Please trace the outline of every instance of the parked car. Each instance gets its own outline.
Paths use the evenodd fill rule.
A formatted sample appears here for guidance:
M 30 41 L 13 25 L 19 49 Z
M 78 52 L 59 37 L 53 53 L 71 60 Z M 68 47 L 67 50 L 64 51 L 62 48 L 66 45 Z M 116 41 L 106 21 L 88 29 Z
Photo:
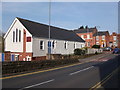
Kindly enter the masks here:
M 112 48 L 110 47 L 107 47 L 103 48 L 103 51 L 112 51 Z
M 113 51 L 113 54 L 119 54 L 120 53 L 120 49 L 116 47 Z

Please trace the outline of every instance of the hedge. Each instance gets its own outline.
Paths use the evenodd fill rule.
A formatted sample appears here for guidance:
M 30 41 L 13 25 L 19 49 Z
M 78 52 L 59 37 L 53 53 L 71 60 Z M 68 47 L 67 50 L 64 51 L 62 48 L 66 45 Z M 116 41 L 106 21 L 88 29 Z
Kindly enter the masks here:
M 27 71 L 31 71 L 35 70 L 48 68 L 62 65 L 74 63 L 79 62 L 77 59 L 68 59 L 70 60 L 66 59 L 64 60 L 47 60 L 33 61 L 20 61 L 6 62 L 2 62 L 2 74 L 5 75 L 10 74 L 23 72 Z

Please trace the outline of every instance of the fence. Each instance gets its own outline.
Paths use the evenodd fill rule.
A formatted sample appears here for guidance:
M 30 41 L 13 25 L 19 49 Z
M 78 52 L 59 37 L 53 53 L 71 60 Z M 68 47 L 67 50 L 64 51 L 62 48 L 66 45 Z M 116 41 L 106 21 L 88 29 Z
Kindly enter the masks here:
M 97 52 L 98 53 L 102 53 L 103 51 L 103 49 L 99 49 L 89 48 L 87 50 L 87 54 L 95 54 Z

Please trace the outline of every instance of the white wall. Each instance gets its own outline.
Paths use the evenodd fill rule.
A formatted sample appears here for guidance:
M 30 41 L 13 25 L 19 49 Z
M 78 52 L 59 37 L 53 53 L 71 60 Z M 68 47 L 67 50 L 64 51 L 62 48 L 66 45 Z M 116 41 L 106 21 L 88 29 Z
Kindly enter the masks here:
M 23 34 L 24 28 L 26 31 L 26 36 L 31 36 L 32 38 L 32 36 L 19 21 L 18 19 L 15 19 L 13 23 L 10 27 L 4 38 L 5 38 L 5 51 L 18 52 L 23 52 Z M 21 30 L 21 42 L 13 42 L 13 31 L 15 31 L 17 27 L 18 30 Z M 26 52 L 32 52 L 32 42 L 27 42 L 26 45 Z M 16 37 L 16 32 L 15 35 Z
M 56 43 L 56 45 L 54 49 L 53 49 L 51 45 L 52 51 L 51 50 L 52 54 L 73 54 L 74 52 L 75 47 L 74 49 L 74 43 L 76 43 L 76 48 L 81 48 L 81 46 L 84 47 L 85 45 L 85 43 L 78 42 L 68 41 L 67 42 L 67 49 L 64 48 L 64 45 L 65 41 L 63 40 L 51 40 L 51 42 L 55 41 Z M 48 52 L 48 41 L 50 40 L 43 38 L 44 39 L 40 38 L 33 38 L 33 57 L 38 56 L 46 56 L 46 55 Z M 45 49 L 44 50 L 40 50 L 40 40 L 43 41 L 44 41 Z

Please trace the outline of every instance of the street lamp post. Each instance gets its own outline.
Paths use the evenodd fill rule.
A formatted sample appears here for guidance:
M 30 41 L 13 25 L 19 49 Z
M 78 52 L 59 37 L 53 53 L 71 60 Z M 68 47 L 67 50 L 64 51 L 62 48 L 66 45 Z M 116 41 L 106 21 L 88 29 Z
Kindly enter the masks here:
M 49 2 L 49 35 L 48 48 L 48 59 L 52 59 L 50 58 L 51 50 L 51 45 L 50 38 L 51 34 L 50 36 L 51 30 L 51 26 L 50 28 L 51 22 L 51 0 Z

